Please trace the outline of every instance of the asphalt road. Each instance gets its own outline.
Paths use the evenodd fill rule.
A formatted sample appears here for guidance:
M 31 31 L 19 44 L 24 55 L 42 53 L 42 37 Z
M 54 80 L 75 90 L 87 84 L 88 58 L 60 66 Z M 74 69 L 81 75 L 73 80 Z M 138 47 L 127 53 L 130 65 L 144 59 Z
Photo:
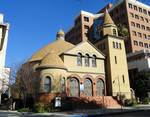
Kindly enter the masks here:
M 0 117 L 82 117 L 80 116 L 70 116 L 55 114 L 51 114 L 47 115 L 43 114 L 39 115 L 41 114 L 33 114 L 35 115 L 29 114 L 23 114 L 16 112 L 10 112 L 6 111 L 8 112 L 2 111 L 0 111 Z M 117 114 L 107 115 L 93 116 L 91 117 L 150 117 L 150 110 L 145 110 L 143 111 L 136 112 L 124 113 Z
M 117 114 L 112 115 L 108 115 L 100 116 L 101 117 L 150 117 L 150 110 L 146 110 L 142 111 L 136 112 L 126 113 L 118 114 L 116 115 Z

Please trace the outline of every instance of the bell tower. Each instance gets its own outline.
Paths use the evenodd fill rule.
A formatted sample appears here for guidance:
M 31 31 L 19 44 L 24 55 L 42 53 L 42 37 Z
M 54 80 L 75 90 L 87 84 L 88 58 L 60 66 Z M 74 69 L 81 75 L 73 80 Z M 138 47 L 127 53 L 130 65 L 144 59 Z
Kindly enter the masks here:
M 98 28 L 100 33 L 100 39 L 95 42 L 96 47 L 106 55 L 106 60 L 105 62 L 106 70 L 107 94 L 107 95 L 114 96 L 121 95 L 125 95 L 126 98 L 131 98 L 130 88 L 128 71 L 126 55 L 124 42 L 124 38 L 118 36 L 118 32 L 117 27 L 114 23 L 112 19 L 107 10 L 106 10 L 103 17 L 103 24 L 101 24 Z
M 104 14 L 104 18 L 103 23 L 99 28 L 99 32 L 101 37 L 107 35 L 111 35 L 118 36 L 118 31 L 117 27 L 114 23 L 109 13 L 108 12 L 107 8 Z

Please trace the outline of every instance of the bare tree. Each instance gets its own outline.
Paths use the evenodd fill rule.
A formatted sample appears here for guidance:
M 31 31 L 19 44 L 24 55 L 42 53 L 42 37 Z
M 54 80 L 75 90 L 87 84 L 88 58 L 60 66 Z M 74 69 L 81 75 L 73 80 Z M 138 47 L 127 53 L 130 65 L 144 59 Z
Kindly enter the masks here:
M 32 97 L 34 100 L 37 95 L 37 94 L 39 87 L 39 81 L 38 74 L 39 73 L 35 72 L 33 65 L 35 65 L 27 62 L 25 64 L 19 65 L 15 65 L 14 69 L 12 70 L 11 77 L 11 83 L 10 81 L 11 86 L 11 90 L 12 96 L 23 99 L 24 101 L 24 107 L 26 104 L 26 99 L 28 95 L 32 96 Z M 15 84 L 14 82 L 15 79 Z

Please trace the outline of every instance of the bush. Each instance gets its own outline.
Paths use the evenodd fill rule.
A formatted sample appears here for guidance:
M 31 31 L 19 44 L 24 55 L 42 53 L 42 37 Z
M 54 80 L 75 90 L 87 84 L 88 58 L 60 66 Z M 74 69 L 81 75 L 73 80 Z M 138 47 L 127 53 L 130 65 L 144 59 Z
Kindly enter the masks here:
M 36 103 L 34 106 L 34 111 L 38 113 L 42 113 L 45 112 L 45 107 L 43 103 Z
M 143 99 L 142 102 L 144 104 L 149 104 L 150 100 L 150 98 L 147 97 Z
M 17 112 L 30 112 L 30 109 L 28 108 L 22 108 L 17 110 L 19 111 Z
M 125 101 L 125 106 L 136 106 L 137 105 L 137 101 L 134 99 L 128 99 L 126 100 Z

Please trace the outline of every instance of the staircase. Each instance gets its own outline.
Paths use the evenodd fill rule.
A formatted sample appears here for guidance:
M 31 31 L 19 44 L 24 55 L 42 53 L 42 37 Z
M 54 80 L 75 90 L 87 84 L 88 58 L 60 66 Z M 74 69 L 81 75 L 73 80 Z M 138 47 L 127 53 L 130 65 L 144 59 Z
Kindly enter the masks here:
M 74 108 L 83 108 L 81 109 L 86 108 L 90 109 L 101 108 L 120 108 L 121 106 L 116 99 L 115 99 L 111 96 L 98 96 L 96 97 L 70 97 L 72 101 L 73 107 Z

